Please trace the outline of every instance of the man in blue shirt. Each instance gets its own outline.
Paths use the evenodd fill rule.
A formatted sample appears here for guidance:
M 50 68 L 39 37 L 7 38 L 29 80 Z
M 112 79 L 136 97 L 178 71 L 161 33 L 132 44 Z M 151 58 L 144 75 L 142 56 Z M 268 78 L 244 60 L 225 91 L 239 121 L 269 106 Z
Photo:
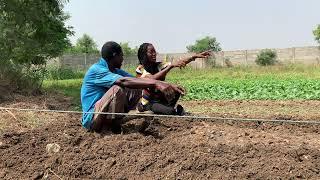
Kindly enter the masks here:
M 171 98 L 177 93 L 184 94 L 184 90 L 179 86 L 160 81 L 142 78 L 135 78 L 130 74 L 122 70 L 121 69 L 123 58 L 123 53 L 121 47 L 117 42 L 109 41 L 103 45 L 101 52 L 102 58 L 95 64 L 90 67 L 84 78 L 81 90 L 81 100 L 83 112 L 82 123 L 83 127 L 87 128 L 87 129 L 99 132 L 104 127 L 110 127 L 113 132 L 117 133 L 121 132 L 121 128 L 120 124 L 122 116 L 95 114 L 95 116 L 92 112 L 126 113 L 135 108 L 141 96 L 141 89 L 150 88 L 159 89 L 166 97 Z

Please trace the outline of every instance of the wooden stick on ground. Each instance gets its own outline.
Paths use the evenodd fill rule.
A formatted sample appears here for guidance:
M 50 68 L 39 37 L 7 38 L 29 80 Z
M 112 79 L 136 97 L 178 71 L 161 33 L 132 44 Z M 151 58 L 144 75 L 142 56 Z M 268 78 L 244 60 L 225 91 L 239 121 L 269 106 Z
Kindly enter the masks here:
M 55 175 L 58 179 L 63 180 L 60 176 L 59 176 L 53 171 L 49 168 L 48 170 Z

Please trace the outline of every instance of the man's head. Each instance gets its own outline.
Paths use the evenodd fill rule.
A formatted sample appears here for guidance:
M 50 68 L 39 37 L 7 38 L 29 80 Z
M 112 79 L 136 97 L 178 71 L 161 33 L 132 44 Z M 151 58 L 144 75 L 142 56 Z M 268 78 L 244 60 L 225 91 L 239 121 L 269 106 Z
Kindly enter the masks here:
M 108 63 L 108 64 L 113 66 L 114 68 L 118 68 L 120 69 L 122 65 L 123 59 L 123 54 L 121 46 L 117 43 L 112 41 L 109 41 L 104 44 L 101 50 L 101 54 L 103 59 L 105 59 Z

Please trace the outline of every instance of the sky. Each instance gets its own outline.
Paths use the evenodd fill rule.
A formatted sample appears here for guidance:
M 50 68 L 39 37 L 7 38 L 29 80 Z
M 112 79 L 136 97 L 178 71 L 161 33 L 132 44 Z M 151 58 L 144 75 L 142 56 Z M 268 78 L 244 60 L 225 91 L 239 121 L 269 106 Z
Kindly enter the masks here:
M 99 48 L 106 42 L 111 40 L 118 42 L 129 42 L 130 46 L 134 47 L 146 42 L 152 43 L 159 53 L 182 53 L 187 51 L 186 46 L 192 44 L 198 39 L 208 36 L 216 37 L 223 50 L 235 50 L 269 48 L 280 48 L 306 46 L 311 46 L 316 45 L 312 31 L 320 22 L 320 0 L 205 0 L 71 0 L 65 5 L 64 10 L 72 16 L 67 22 L 68 25 L 73 26 L 74 36 L 70 38 L 73 43 L 85 33 L 91 36 L 96 42 Z

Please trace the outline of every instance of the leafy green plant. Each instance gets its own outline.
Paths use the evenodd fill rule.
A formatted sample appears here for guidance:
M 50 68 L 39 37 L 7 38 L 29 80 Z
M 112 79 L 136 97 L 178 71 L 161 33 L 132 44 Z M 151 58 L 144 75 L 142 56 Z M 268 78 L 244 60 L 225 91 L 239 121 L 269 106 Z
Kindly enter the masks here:
M 269 49 L 264 49 L 266 50 L 262 50 L 258 55 L 255 61 L 257 64 L 262 66 L 273 65 L 276 63 L 277 55 L 278 54 L 274 51 Z
M 87 34 L 83 34 L 83 36 L 78 39 L 75 46 L 71 46 L 65 50 L 67 54 L 68 53 L 74 54 L 85 53 L 91 53 L 89 54 L 99 53 L 96 42 L 94 41 L 92 37 L 91 37 Z
M 320 99 L 320 81 L 316 80 L 298 79 L 299 80 L 291 79 L 284 80 L 276 79 L 269 79 L 265 79 L 247 80 L 229 80 L 207 81 L 209 80 L 201 81 L 189 81 L 182 84 L 187 88 L 188 92 L 187 96 L 183 97 L 187 100 L 192 100 L 199 99 L 197 100 L 212 99 L 251 99 L 272 100 L 276 100 L 280 99 L 284 100 L 289 99 L 303 99 L 316 100 Z
M 314 37 L 315 35 L 315 39 L 320 45 L 320 25 L 316 26 L 318 27 L 313 31 Z
M 74 79 L 80 79 L 84 77 L 85 72 L 83 71 L 78 70 L 74 70 L 70 68 L 54 67 L 49 67 L 47 70 L 46 75 L 46 79 L 51 80 L 57 80 Z
M 181 85 L 187 89 L 187 95 L 183 98 L 187 100 L 202 99 L 272 99 L 277 100 L 282 99 L 320 99 L 320 71 L 319 67 L 311 66 L 297 66 L 292 65 L 288 66 L 248 67 L 238 67 L 201 70 L 195 70 L 188 68 L 181 70 L 173 70 L 168 76 L 167 80 Z
M 201 39 L 196 40 L 195 44 L 187 46 L 187 50 L 190 52 L 194 52 L 199 53 L 204 51 L 211 50 L 215 52 L 221 51 L 220 43 L 218 42 L 217 41 L 215 37 L 207 36 Z
M 2 66 L 5 65 L 0 72 L 1 77 L 0 81 L 9 81 L 10 91 L 39 91 L 44 76 L 46 60 L 59 56 L 70 43 L 68 36 L 73 34 L 70 27 L 65 26 L 65 21 L 70 17 L 63 12 L 63 5 L 67 0 L 61 1 L 63 0 L 40 1 L 36 0 L 12 0 L 8 1 L 0 0 L 0 61 Z
M 129 44 L 129 42 L 123 42 L 121 43 L 120 44 L 120 45 L 122 49 L 124 56 L 137 56 L 138 51 L 138 47 L 131 48 Z

